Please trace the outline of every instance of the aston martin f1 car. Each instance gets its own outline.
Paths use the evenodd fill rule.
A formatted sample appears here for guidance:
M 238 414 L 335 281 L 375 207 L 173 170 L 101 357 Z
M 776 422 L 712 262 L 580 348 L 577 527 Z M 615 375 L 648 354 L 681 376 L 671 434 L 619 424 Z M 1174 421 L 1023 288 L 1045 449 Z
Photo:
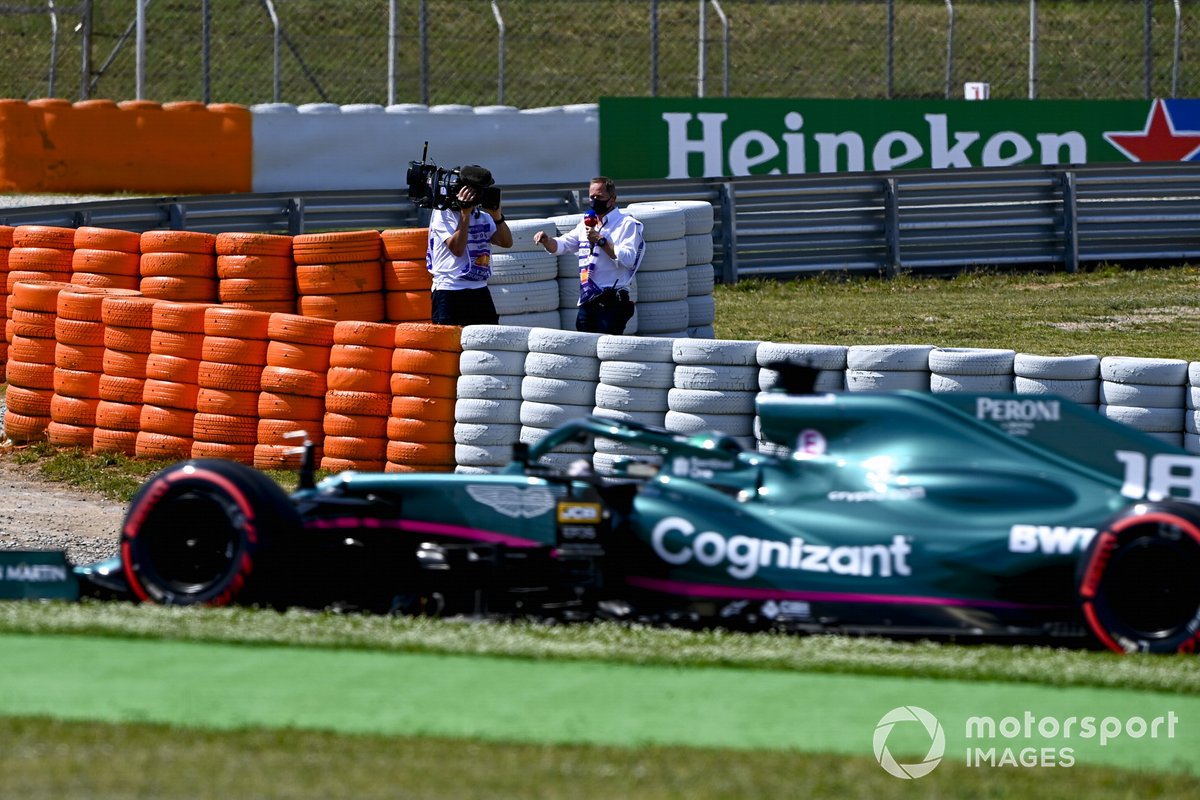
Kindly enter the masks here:
M 85 593 L 160 603 L 331 607 L 418 614 L 654 620 L 668 624 L 1076 643 L 1125 651 L 1192 652 L 1200 635 L 1200 458 L 1059 397 L 1007 394 L 764 393 L 757 407 L 763 439 L 780 445 L 777 455 L 748 451 L 720 432 L 690 435 L 595 416 L 570 421 L 531 446 L 515 445 L 513 462 L 499 474 L 342 473 L 315 482 L 310 463 L 290 497 L 267 476 L 231 462 L 201 459 L 174 464 L 146 481 L 130 504 L 115 560 L 73 568 Z M 619 442 L 655 458 L 631 458 L 615 477 L 544 465 L 541 458 L 564 445 L 598 438 Z

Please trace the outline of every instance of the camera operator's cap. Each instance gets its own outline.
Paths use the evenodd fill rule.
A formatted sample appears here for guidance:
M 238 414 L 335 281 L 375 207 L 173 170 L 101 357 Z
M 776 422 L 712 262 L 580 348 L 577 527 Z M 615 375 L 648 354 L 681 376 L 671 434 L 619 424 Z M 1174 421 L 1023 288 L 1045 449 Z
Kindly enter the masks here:
M 481 166 L 475 165 L 464 165 L 459 171 L 463 181 L 474 186 L 482 188 L 494 185 L 494 180 L 489 170 Z

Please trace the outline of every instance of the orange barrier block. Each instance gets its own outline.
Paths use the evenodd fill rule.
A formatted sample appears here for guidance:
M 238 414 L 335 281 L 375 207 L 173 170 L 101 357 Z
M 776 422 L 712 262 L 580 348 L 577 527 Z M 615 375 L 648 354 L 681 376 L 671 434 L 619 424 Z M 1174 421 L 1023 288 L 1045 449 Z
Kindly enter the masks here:
M 247 192 L 252 188 L 252 119 L 248 108 L 236 104 L 166 103 L 135 101 L 86 100 L 74 103 L 61 99 L 51 98 L 28 101 L 0 100 L 0 190 L 38 192 L 104 192 L 127 191 L 172 194 Z

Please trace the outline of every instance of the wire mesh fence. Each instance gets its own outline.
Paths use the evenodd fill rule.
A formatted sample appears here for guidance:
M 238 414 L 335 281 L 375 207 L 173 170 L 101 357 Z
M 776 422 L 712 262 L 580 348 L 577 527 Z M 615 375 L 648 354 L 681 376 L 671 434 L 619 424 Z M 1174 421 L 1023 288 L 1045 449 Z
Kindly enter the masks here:
M 0 96 L 21 99 L 43 97 L 184 100 L 212 102 L 496 104 L 530 107 L 594 102 L 601 96 L 683 96 L 885 98 L 962 97 L 965 81 L 989 82 L 992 98 L 1130 98 L 1196 95 L 1200 76 L 1185 69 L 1197 56 L 1200 12 L 1179 2 L 1158 0 L 588 0 L 296 0 L 143 0 L 140 26 L 137 2 L 125 0 L 0 4 Z

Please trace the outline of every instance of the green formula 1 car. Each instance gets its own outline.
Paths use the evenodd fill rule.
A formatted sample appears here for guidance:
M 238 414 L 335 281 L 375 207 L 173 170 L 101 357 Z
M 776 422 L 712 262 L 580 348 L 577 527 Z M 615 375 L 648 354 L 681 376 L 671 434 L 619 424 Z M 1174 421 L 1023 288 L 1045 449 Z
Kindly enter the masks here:
M 763 438 L 780 445 L 778 456 L 746 451 L 722 434 L 687 435 L 592 416 L 571 421 L 532 446 L 515 445 L 513 463 L 498 475 L 342 473 L 313 484 L 311 470 L 301 470 L 301 488 L 289 496 L 265 475 L 228 461 L 194 460 L 175 464 L 148 480 L 131 503 L 121 534 L 119 559 L 70 569 L 83 592 L 167 604 L 226 603 L 352 608 L 382 612 L 632 619 L 694 625 L 1100 644 L 1119 651 L 1191 652 L 1200 635 L 1200 457 L 1053 396 L 892 393 L 762 394 L 757 405 Z M 538 459 L 563 444 L 595 437 L 622 442 L 658 457 L 656 464 L 632 458 L 617 478 L 542 466 Z

